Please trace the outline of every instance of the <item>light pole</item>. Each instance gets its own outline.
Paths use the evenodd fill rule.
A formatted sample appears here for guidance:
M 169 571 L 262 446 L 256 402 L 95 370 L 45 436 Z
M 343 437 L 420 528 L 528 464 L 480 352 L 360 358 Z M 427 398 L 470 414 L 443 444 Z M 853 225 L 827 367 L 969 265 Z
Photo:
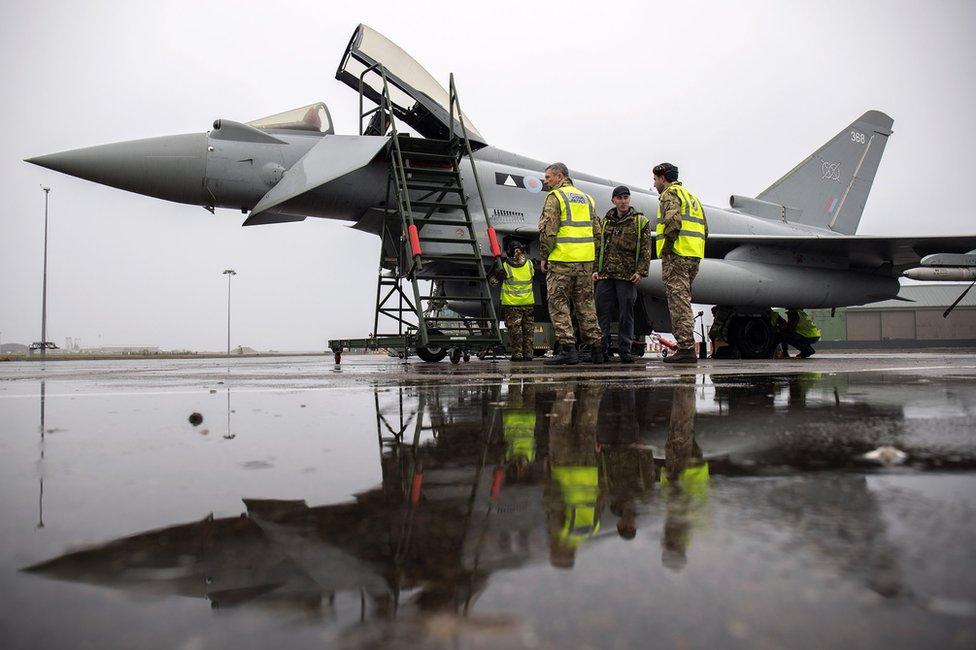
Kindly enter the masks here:
M 47 343 L 46 336 L 46 298 L 47 276 L 47 250 L 48 228 L 48 207 L 50 188 L 41 186 L 45 196 L 44 242 L 43 265 L 42 305 L 42 320 L 41 343 L 41 355 L 46 356 Z
M 226 275 L 228 280 L 227 307 L 227 356 L 230 356 L 231 336 L 230 334 L 231 330 L 231 312 L 230 307 L 231 285 L 231 277 L 237 274 L 233 269 L 227 269 L 223 271 L 223 275 Z

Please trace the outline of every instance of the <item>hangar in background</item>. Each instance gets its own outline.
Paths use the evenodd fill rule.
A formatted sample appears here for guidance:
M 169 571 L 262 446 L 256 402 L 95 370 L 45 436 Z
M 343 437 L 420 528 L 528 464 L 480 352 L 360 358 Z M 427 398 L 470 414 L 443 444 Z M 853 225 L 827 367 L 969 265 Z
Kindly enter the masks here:
M 904 285 L 899 292 L 899 300 L 893 299 L 859 307 L 837 308 L 832 318 L 830 309 L 810 310 L 810 314 L 824 333 L 819 348 L 924 347 L 976 347 L 976 291 L 970 293 L 958 304 L 948 318 L 943 318 L 942 313 L 965 289 L 969 283 Z

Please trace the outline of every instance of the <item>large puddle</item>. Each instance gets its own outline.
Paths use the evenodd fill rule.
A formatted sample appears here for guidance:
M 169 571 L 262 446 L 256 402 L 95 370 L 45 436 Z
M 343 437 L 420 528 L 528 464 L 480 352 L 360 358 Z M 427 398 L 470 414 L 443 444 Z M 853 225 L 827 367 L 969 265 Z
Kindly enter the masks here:
M 255 388 L 228 380 L 209 389 L 112 390 L 81 380 L 7 381 L 0 396 L 0 595 L 0 634 L 4 647 L 305 647 L 651 647 L 973 647 L 976 641 L 976 379 L 929 374 L 806 374 L 786 376 L 708 376 L 551 382 L 541 377 L 442 385 Z

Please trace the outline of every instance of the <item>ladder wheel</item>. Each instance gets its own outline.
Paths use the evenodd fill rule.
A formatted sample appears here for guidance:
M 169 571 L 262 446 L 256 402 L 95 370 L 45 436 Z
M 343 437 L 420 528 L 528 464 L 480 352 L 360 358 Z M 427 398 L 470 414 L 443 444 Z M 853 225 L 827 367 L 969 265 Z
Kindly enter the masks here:
M 439 362 L 447 356 L 448 350 L 441 346 L 418 346 L 416 351 L 419 358 L 426 362 Z
M 462 357 L 462 351 L 458 348 L 456 348 L 451 351 L 450 359 L 452 364 L 457 365 L 460 361 Z

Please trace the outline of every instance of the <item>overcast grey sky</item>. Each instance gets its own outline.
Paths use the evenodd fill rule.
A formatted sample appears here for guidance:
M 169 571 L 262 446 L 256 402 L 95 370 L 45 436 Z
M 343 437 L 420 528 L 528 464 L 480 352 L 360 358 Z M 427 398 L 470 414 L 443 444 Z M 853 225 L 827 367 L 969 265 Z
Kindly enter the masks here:
M 378 239 L 324 219 L 243 229 L 241 213 L 172 204 L 81 181 L 20 162 L 26 157 L 98 144 L 169 134 L 207 131 L 216 117 L 245 121 L 319 100 L 327 101 L 339 134 L 356 132 L 357 95 L 333 79 L 340 55 L 358 22 L 365 22 L 402 46 L 444 83 L 454 71 L 465 111 L 492 145 L 544 160 L 564 160 L 572 168 L 649 187 L 648 169 L 663 159 L 679 164 L 684 182 L 706 203 L 725 206 L 731 193 L 754 196 L 867 109 L 885 110 L 896 122 L 858 234 L 973 234 L 976 81 L 976 4 L 967 0 L 926 2 L 872 1 L 553 3 L 322 2 L 4 2 L 1 4 L 0 156 L 0 330 L 3 342 L 39 340 L 44 184 L 52 186 L 48 319 L 49 340 L 79 337 L 83 344 L 150 344 L 168 348 L 223 349 L 225 337 L 225 268 L 234 267 L 234 345 L 283 350 L 323 349 L 329 337 L 366 335 L 371 329 Z

